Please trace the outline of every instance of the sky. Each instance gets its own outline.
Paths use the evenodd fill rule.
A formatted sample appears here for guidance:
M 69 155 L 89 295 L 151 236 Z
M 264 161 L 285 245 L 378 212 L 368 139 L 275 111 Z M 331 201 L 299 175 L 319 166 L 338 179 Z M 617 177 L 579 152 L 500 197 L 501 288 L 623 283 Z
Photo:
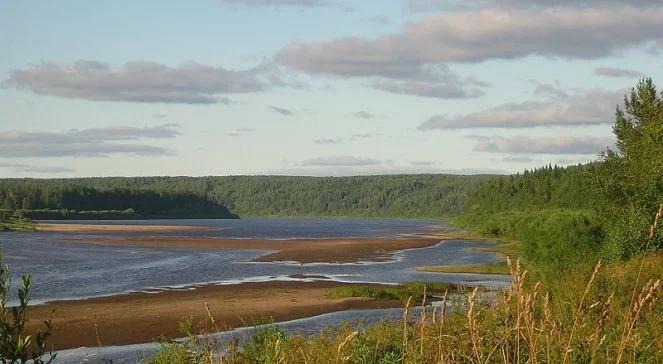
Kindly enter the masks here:
M 513 173 L 547 164 L 568 165 L 595 160 L 602 150 L 613 145 L 612 127 L 615 109 L 640 78 L 649 77 L 663 86 L 663 2 L 650 0 L 403 0 L 357 1 L 325 0 L 76 1 L 0 0 L 0 177 L 57 177 L 183 175 L 297 175 L 330 176 L 409 173 Z

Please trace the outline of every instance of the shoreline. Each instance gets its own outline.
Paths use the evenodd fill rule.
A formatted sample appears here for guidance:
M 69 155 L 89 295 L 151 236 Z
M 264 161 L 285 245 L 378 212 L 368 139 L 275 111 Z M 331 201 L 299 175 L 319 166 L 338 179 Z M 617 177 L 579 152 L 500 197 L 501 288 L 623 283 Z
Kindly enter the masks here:
M 192 317 L 196 323 L 194 327 L 199 331 L 221 331 L 273 321 L 284 321 L 314 316 L 326 313 L 354 309 L 369 309 L 402 307 L 401 301 L 389 301 L 366 298 L 331 298 L 329 294 L 333 288 L 353 284 L 325 281 L 302 282 L 272 281 L 219 286 L 213 285 L 199 287 L 188 290 L 163 291 L 156 293 L 132 293 L 78 300 L 52 301 L 48 303 L 32 306 L 28 310 L 29 323 L 26 331 L 33 334 L 43 326 L 42 322 L 55 310 L 53 318 L 54 332 L 48 343 L 56 350 L 69 349 L 84 346 L 91 347 L 135 344 L 152 342 L 159 338 L 175 339 L 184 335 L 179 330 L 179 324 L 185 317 Z M 212 325 L 209 315 L 213 316 L 216 324 Z M 204 306 L 209 307 L 209 314 Z
M 196 231 L 203 231 L 215 229 L 222 229 L 208 226 L 174 225 L 138 225 L 126 224 L 122 225 L 116 224 L 91 224 L 69 223 L 35 223 L 35 231 L 42 232 L 75 233 L 121 233 L 144 232 L 152 233 L 161 232 Z

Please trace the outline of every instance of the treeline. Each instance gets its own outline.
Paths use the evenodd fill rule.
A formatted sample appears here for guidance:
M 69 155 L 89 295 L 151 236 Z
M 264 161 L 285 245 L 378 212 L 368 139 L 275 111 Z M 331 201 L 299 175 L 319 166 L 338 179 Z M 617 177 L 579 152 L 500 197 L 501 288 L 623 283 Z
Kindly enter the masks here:
M 138 215 L 145 217 L 163 216 L 180 217 L 216 217 L 226 209 L 241 216 L 326 216 L 407 217 L 416 218 L 453 216 L 464 210 L 470 192 L 491 176 L 421 175 L 391 175 L 386 176 L 330 177 L 242 176 L 200 177 L 124 177 L 57 179 L 10 179 L 0 180 L 0 208 L 23 210 L 30 216 L 41 218 L 46 211 L 52 210 L 51 218 L 66 217 L 86 211 L 93 218 L 93 211 L 110 210 L 117 214 L 131 208 Z
M 497 176 L 479 184 L 475 190 L 471 192 L 465 213 L 482 213 L 515 210 L 535 210 L 556 208 L 585 209 L 593 209 L 597 198 L 597 192 L 591 182 L 600 167 L 600 163 L 594 163 L 565 167 L 560 167 L 551 165 L 532 170 L 526 170 L 522 173 L 505 176 Z
M 110 219 L 133 218 L 237 218 L 225 206 L 203 199 L 190 192 L 176 191 L 151 191 L 127 186 L 103 189 L 81 184 L 28 180 L 6 180 L 0 183 L 0 208 L 25 217 L 40 219 Z
M 617 141 L 617 150 L 605 150 L 596 163 L 565 168 L 548 167 L 512 176 L 495 177 L 479 185 L 469 198 L 467 209 L 457 220 L 460 226 L 476 228 L 485 233 L 513 237 L 521 242 L 520 247 L 523 257 L 539 270 L 559 271 L 600 258 L 611 261 L 627 259 L 642 252 L 663 248 L 663 236 L 660 229 L 651 229 L 655 216 L 663 214 L 663 99 L 649 78 L 640 82 L 626 98 L 624 110 L 617 110 L 614 131 Z

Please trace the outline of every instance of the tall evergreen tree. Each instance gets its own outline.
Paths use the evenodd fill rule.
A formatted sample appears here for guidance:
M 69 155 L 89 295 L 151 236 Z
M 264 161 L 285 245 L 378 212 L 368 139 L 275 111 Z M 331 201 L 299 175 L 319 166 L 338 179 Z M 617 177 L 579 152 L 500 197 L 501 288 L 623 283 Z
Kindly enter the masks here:
M 608 149 L 602 156 L 603 161 L 597 181 L 601 192 L 597 205 L 597 211 L 606 230 L 606 237 L 603 254 L 608 259 L 624 259 L 639 251 L 661 247 L 663 242 L 661 232 L 650 239 L 648 227 L 663 201 L 663 99 L 658 93 L 651 79 L 645 79 L 640 82 L 625 99 L 624 111 L 618 108 L 616 112 L 616 120 L 613 130 L 617 140 L 616 150 Z

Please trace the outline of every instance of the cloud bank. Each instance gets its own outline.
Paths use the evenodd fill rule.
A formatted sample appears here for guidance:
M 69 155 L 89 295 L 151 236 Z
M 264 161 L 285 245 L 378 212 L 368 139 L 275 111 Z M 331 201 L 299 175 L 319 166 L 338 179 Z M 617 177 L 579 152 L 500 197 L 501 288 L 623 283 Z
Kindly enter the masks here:
M 601 89 L 565 91 L 549 84 L 538 85 L 534 93 L 542 97 L 542 100 L 533 100 L 517 103 L 507 103 L 490 108 L 471 113 L 452 116 L 446 115 L 434 115 L 418 126 L 418 130 L 425 131 L 439 129 L 492 128 L 524 128 L 554 126 L 572 126 L 610 124 L 614 121 L 614 111 L 616 106 L 621 103 L 626 90 L 606 91 Z
M 507 137 L 496 136 L 492 137 L 485 137 L 475 136 L 476 144 L 473 149 L 475 151 L 495 153 L 534 154 L 592 154 L 597 155 L 607 147 L 614 145 L 614 138 L 610 137 L 605 138 L 601 137 L 565 137 L 561 136 L 551 137 L 527 137 L 523 136 Z
M 155 139 L 172 138 L 179 134 L 175 128 L 177 124 L 168 124 L 159 126 L 142 128 L 125 126 L 72 130 L 65 132 L 48 132 L 8 131 L 0 133 L 0 156 L 7 158 L 44 157 L 104 157 L 116 154 L 126 154 L 140 156 L 158 156 L 175 154 L 171 149 L 139 143 L 126 143 L 139 139 Z
M 12 70 L 9 78 L 2 85 L 29 90 L 37 94 L 69 98 L 74 98 L 101 101 L 119 101 L 153 103 L 171 103 L 204 104 L 227 103 L 227 98 L 217 96 L 221 94 L 242 93 L 259 91 L 267 88 L 267 83 L 259 77 L 264 70 L 233 71 L 191 62 L 178 67 L 171 67 L 152 62 L 129 62 L 115 68 L 103 63 L 92 61 L 78 61 L 71 65 L 64 65 L 52 63 L 44 63 L 17 70 Z
M 573 9 L 569 8 L 548 8 L 544 9 L 483 9 L 474 11 L 448 12 L 408 23 L 401 32 L 371 38 L 344 38 L 327 42 L 293 43 L 281 50 L 276 57 L 279 62 L 296 69 L 313 74 L 326 74 L 342 76 L 380 76 L 394 78 L 414 77 L 422 73 L 426 65 L 485 61 L 491 59 L 512 59 L 533 55 L 574 59 L 594 59 L 615 54 L 627 49 L 663 39 L 663 8 L 650 9 L 627 8 L 616 11 L 610 8 Z

